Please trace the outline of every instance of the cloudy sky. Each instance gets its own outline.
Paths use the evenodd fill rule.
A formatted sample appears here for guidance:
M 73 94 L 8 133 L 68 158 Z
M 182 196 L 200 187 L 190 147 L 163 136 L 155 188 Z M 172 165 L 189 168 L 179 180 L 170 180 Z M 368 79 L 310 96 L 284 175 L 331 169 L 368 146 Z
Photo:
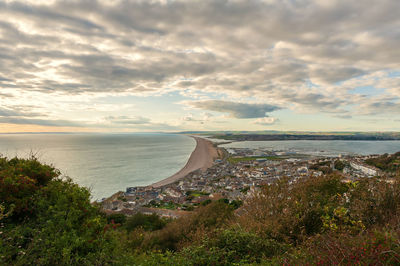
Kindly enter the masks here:
M 249 1 L 229 0 L 157 1 L 49 1 L 4 1 L 0 2 L 0 132 L 37 131 L 99 131 L 114 132 L 137 131 L 223 130 L 392 131 L 400 130 L 400 0 L 394 0 L 279 0 Z

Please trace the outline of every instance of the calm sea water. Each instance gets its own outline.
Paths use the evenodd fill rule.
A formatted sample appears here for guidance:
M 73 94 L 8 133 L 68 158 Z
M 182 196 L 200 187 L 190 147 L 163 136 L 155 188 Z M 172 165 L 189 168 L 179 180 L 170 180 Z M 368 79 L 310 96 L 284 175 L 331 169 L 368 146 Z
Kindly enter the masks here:
M 327 141 L 303 140 L 296 140 L 292 141 L 251 141 L 235 142 L 228 144 L 221 145 L 221 147 L 230 148 L 252 148 L 257 149 L 257 148 L 275 151 L 293 151 L 304 154 L 328 156 L 336 156 L 340 154 L 347 154 L 351 155 L 357 154 L 362 155 L 375 154 L 394 153 L 400 151 L 400 141 L 347 141 L 331 140 Z
M 148 185 L 168 177 L 180 170 L 186 163 L 196 144 L 195 140 L 187 136 L 171 134 L 37 134 L 9 135 L 0 135 L 0 153 L 9 157 L 28 157 L 32 151 L 43 162 L 52 164 L 65 175 L 69 176 L 77 183 L 91 189 L 94 200 L 109 196 L 120 190 L 124 190 L 129 186 Z

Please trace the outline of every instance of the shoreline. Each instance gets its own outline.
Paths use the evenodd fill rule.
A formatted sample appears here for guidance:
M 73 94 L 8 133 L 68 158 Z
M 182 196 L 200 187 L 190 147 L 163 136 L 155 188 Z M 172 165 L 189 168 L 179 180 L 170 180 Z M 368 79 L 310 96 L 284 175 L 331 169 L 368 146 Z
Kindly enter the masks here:
M 171 184 L 183 178 L 194 171 L 199 170 L 204 171 L 213 165 L 215 158 L 216 160 L 219 156 L 218 150 L 214 146 L 212 142 L 208 140 L 201 137 L 193 136 L 188 136 L 196 139 L 196 146 L 189 158 L 185 166 L 180 170 L 176 173 L 171 176 L 159 181 L 148 186 L 156 188 Z

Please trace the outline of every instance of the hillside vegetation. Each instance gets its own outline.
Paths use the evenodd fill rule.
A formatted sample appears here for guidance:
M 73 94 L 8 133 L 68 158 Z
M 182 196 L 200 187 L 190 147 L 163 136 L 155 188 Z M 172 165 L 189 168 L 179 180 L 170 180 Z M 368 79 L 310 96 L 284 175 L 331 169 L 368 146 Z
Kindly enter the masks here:
M 393 174 L 400 175 L 400 152 L 398 152 L 394 154 L 385 154 L 376 158 L 373 158 L 366 160 L 366 163 L 370 165 L 374 166 L 385 172 L 391 173 Z
M 291 183 L 284 179 L 263 188 L 237 210 L 223 200 L 212 202 L 183 217 L 173 220 L 139 214 L 129 217 L 119 214 L 105 216 L 95 204 L 91 204 L 89 191 L 73 183 L 70 179 L 62 178 L 57 170 L 50 166 L 42 164 L 35 159 L 0 158 L 0 265 L 219 265 L 246 264 L 299 265 L 309 264 L 338 265 L 368 264 L 375 265 L 400 265 L 400 189 L 398 177 L 391 183 L 376 179 L 367 179 L 348 183 L 342 182 L 341 176 L 335 172 L 319 177 L 301 180 Z

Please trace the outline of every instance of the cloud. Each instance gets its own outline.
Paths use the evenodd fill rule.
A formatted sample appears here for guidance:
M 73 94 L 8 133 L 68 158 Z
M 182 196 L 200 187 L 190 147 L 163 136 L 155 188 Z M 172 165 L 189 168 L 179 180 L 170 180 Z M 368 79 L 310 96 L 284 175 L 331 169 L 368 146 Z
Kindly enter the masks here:
M 6 117 L 0 117 L 0 123 L 26 125 L 38 125 L 42 126 L 61 127 L 87 127 L 88 125 L 87 123 L 70 121 L 66 120 L 46 119 L 30 118 L 26 118 Z
M 355 113 L 359 115 L 364 115 L 371 116 L 369 115 L 382 116 L 386 117 L 389 115 L 393 115 L 400 114 L 400 102 L 397 97 L 391 97 L 379 96 L 381 97 L 371 98 L 365 98 L 358 108 Z
M 279 107 L 267 104 L 253 104 L 245 103 L 231 102 L 219 100 L 206 100 L 202 101 L 186 102 L 186 104 L 192 107 L 205 110 L 220 112 L 225 113 L 229 113 L 231 117 L 238 118 L 252 118 L 265 117 L 267 113 L 280 109 Z
M 143 131 L 144 130 L 160 130 L 158 131 L 167 130 L 178 130 L 178 127 L 167 123 L 163 123 L 155 122 L 150 119 L 146 117 L 138 116 L 106 116 L 102 121 L 94 123 L 88 123 L 87 127 L 106 128 L 125 128 L 139 130 Z
M 366 74 L 363 70 L 355 68 L 356 67 L 344 67 L 330 66 L 328 67 L 319 67 L 314 70 L 311 71 L 310 75 L 310 79 L 314 81 L 316 83 L 326 84 L 330 84 L 350 79 L 359 76 Z
M 196 121 L 200 121 L 196 119 L 192 116 L 194 115 L 190 113 L 190 114 L 185 115 L 182 119 L 184 121 L 189 122 Z
M 209 121 L 213 116 L 214 118 L 213 114 L 206 112 L 204 113 L 203 114 L 203 120 L 205 121 Z
M 278 120 L 277 118 L 271 117 L 265 117 L 261 118 L 258 118 L 254 123 L 254 124 L 263 125 L 270 125 L 275 124 Z
M 20 116 L 27 117 L 32 117 L 44 115 L 45 114 L 35 112 L 31 112 L 27 111 L 28 107 L 26 106 L 14 106 L 10 107 L 0 107 L 0 117 L 22 117 Z
M 381 94 L 398 98 L 385 104 L 378 104 L 379 96 L 372 94 L 364 106 L 378 113 L 388 107 L 398 115 L 400 111 L 390 103 L 397 103 L 400 96 L 399 82 L 388 73 L 400 71 L 400 33 L 399 0 L 381 0 L 378 6 L 374 0 L 354 1 L 339 0 L 331 1 L 302 0 L 296 1 L 222 1 L 218 0 L 170 1 L 98 1 L 0 1 L 0 99 L 13 98 L 23 102 L 39 101 L 43 109 L 49 108 L 40 99 L 44 97 L 51 103 L 72 95 L 98 95 L 102 94 L 125 95 L 159 95 L 173 90 L 186 95 L 212 94 L 231 99 L 232 103 L 210 101 L 191 105 L 200 109 L 228 113 L 235 118 L 261 118 L 277 106 L 299 112 L 326 113 L 333 116 L 349 116 L 362 112 L 358 106 L 364 103 L 363 94 L 351 92 L 361 83 L 385 89 Z M 251 103 L 234 104 L 249 98 L 253 101 L 274 103 L 274 106 L 255 106 Z M 115 119 L 114 124 L 133 124 L 143 121 L 125 118 Z M 69 119 L 59 114 L 60 121 Z M 4 93 L 8 89 L 12 94 Z
M 105 117 L 105 120 L 112 123 L 112 124 L 127 125 L 137 125 L 150 124 L 150 119 L 143 117 L 139 116 L 135 117 L 121 116 L 107 116 L 109 117 Z
M 46 126 L 51 127 L 64 127 L 87 128 L 91 129 L 95 128 L 112 129 L 120 129 L 127 128 L 137 130 L 147 130 L 151 131 L 156 130 L 162 131 L 163 130 L 178 130 L 178 127 L 171 125 L 167 123 L 162 123 L 152 122 L 150 119 L 143 117 L 112 116 L 106 117 L 101 121 L 94 122 L 92 121 L 77 121 L 69 120 L 53 119 L 49 119 L 26 117 L 18 117 L 12 116 L 8 117 L 4 116 L 0 116 L 0 124 L 32 125 Z
M 51 118 L 45 113 L 36 111 L 34 110 L 38 108 L 36 106 L 24 105 L 9 105 L 11 106 L 0 107 L 0 124 L 6 124 L 29 125 L 35 125 L 57 127 L 84 127 L 88 125 L 87 123 L 77 121 L 73 121 L 62 119 Z

